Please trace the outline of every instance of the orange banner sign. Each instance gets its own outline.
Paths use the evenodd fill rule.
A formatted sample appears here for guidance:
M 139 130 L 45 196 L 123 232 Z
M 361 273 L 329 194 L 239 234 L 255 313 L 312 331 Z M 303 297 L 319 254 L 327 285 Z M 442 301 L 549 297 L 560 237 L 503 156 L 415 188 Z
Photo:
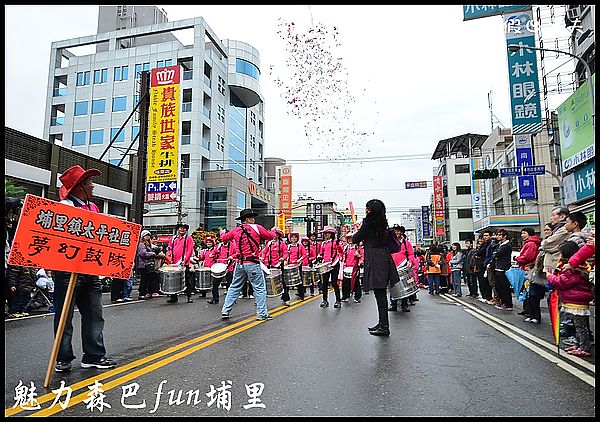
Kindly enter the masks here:
M 132 269 L 141 230 L 141 225 L 46 199 L 28 193 L 25 200 L 8 261 L 12 265 L 86 274 L 129 279 Z
M 281 170 L 280 185 L 280 209 L 284 214 L 285 218 L 288 219 L 292 217 L 291 207 L 292 205 L 292 183 L 291 166 L 283 166 Z

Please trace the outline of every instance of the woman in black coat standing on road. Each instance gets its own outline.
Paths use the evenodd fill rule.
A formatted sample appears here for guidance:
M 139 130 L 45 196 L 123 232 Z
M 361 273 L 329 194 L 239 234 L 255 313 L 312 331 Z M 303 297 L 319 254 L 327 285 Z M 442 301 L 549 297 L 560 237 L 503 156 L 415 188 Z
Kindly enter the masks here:
M 389 228 L 385 213 L 386 209 L 382 201 L 374 199 L 366 202 L 366 215 L 359 230 L 353 237 L 353 242 L 357 244 L 362 241 L 364 245 L 364 290 L 373 290 L 377 303 L 379 319 L 379 324 L 369 328 L 369 333 L 378 336 L 390 336 L 388 316 L 387 287 L 392 286 L 400 280 L 391 255 L 390 243 L 395 240 L 394 230 Z

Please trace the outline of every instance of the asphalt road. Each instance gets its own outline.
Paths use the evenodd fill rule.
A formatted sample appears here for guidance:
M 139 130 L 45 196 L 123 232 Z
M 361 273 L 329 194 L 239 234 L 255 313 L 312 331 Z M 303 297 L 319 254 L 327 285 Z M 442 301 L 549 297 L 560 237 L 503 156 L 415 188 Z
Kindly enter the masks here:
M 52 345 L 52 315 L 5 321 L 5 415 L 126 416 L 379 416 L 383 415 L 448 416 L 595 416 L 595 356 L 583 359 L 556 352 L 547 315 L 541 325 L 527 324 L 516 311 L 506 312 L 469 298 L 453 298 L 447 295 L 431 296 L 421 289 L 418 303 L 408 313 L 390 312 L 390 338 L 368 335 L 367 327 L 377 322 L 375 299 L 372 294 L 364 296 L 362 303 L 345 303 L 341 309 L 319 307 L 320 297 L 300 302 L 294 300 L 291 308 L 283 307 L 280 299 L 268 299 L 268 305 L 275 318 L 269 321 L 255 322 L 255 307 L 252 299 L 239 299 L 228 320 L 220 320 L 221 305 L 210 305 L 196 295 L 195 303 L 187 304 L 184 297 L 175 305 L 165 303 L 166 298 L 106 306 L 104 335 L 108 356 L 117 360 L 119 367 L 106 371 L 79 368 L 81 349 L 79 315 L 75 316 L 74 350 L 77 356 L 71 373 L 53 375 L 51 389 L 56 389 L 63 379 L 74 391 L 65 411 L 57 404 L 50 408 L 56 395 L 42 387 Z M 15 389 L 21 380 L 27 387 L 33 381 L 41 411 L 31 411 L 15 406 Z M 99 381 L 108 407 L 88 409 L 88 387 Z M 252 404 L 265 406 L 243 408 Z

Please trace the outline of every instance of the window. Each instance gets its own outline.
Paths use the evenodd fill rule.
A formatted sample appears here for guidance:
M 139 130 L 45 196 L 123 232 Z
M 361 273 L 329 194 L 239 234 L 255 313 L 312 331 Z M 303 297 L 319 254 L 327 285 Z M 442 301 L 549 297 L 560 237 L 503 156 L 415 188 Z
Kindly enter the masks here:
M 222 77 L 218 76 L 218 91 L 223 95 L 225 95 L 225 81 Z
M 250 170 L 251 172 L 255 172 L 255 161 L 252 159 L 250 159 Z
M 128 79 L 128 66 L 122 66 L 120 67 L 115 67 L 114 70 L 114 81 L 127 81 Z
M 249 135 L 250 141 L 250 146 L 255 149 L 256 147 L 255 136 L 253 135 Z
M 456 189 L 456 194 L 458 195 L 471 194 L 471 186 L 457 186 Z
M 225 123 L 224 112 L 225 112 L 224 108 L 220 105 L 218 105 L 218 114 L 217 112 L 218 120 L 219 120 L 224 123 Z
M 86 101 L 82 102 L 76 102 L 75 105 L 74 115 L 76 116 L 87 115 L 88 113 L 88 103 L 89 102 Z
M 76 131 L 78 132 L 73 132 L 72 146 L 82 146 L 86 144 L 86 131 Z
M 220 151 L 224 152 L 224 137 L 219 134 L 217 134 L 217 149 Z
M 181 157 L 181 165 L 182 177 L 185 178 L 189 178 L 190 160 L 190 154 L 182 154 Z
M 133 126 L 132 129 L 132 142 L 138 134 L 140 130 L 140 127 L 138 126 Z
M 210 139 L 207 138 L 203 136 L 202 139 L 202 146 L 208 150 L 210 150 Z
M 474 240 L 475 240 L 475 237 L 473 232 L 459 232 L 459 241 Z
M 122 159 L 119 158 L 115 159 L 109 159 L 109 163 L 116 166 L 119 166 L 119 164 L 121 160 Z
M 187 145 L 191 143 L 191 121 L 182 121 L 181 142 L 182 145 Z
M 260 72 L 256 66 L 251 63 L 247 61 L 242 59 L 236 58 L 236 72 L 244 74 L 258 80 Z
M 98 99 L 96 100 L 92 100 L 92 114 L 105 113 L 106 99 Z
M 148 62 L 144 63 L 135 65 L 135 75 L 136 79 L 142 78 L 141 77 L 142 70 L 143 71 L 149 71 L 150 69 L 150 63 Z
M 126 217 L 126 206 L 123 204 L 110 201 L 108 201 L 108 214 L 120 217 Z
M 91 130 L 90 133 L 90 145 L 95 145 L 104 143 L 103 142 L 103 136 L 104 130 L 102 129 L 99 129 L 95 130 Z
M 90 76 L 91 72 L 90 71 L 87 71 L 83 72 L 79 72 L 77 73 L 76 86 L 82 86 L 89 85 L 90 83 Z
M 105 83 L 107 82 L 108 70 L 106 67 L 105 69 L 101 69 L 97 70 L 94 71 L 94 84 L 98 84 Z
M 123 129 L 119 135 L 115 140 L 114 142 L 124 142 L 125 140 L 125 130 Z M 121 128 L 111 128 L 111 140 L 113 139 L 119 130 Z
M 468 208 L 470 209 L 458 209 L 458 218 L 472 218 L 472 209 Z
M 238 210 L 236 211 L 241 211 L 241 210 L 246 208 L 246 195 L 245 193 L 238 190 L 237 191 L 237 206 Z
M 470 165 L 468 164 L 458 164 L 456 165 L 455 166 L 455 173 L 457 174 L 468 173 L 466 174 L 470 173 Z
M 255 113 L 251 111 L 250 114 L 250 120 L 252 125 L 256 125 L 256 117 Z
M 161 60 L 157 61 L 157 66 L 155 67 L 160 68 L 165 67 L 172 66 L 172 59 L 168 59 L 166 60 Z
M 114 97 L 113 100 L 112 111 L 114 112 L 125 111 L 126 109 L 127 98 L 126 96 L 122 96 L 120 97 Z

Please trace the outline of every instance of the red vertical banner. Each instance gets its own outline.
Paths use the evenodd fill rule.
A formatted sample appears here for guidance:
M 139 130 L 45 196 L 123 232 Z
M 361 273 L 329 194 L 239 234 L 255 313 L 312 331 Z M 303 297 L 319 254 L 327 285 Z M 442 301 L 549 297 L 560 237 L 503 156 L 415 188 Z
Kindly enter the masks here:
M 440 237 L 444 237 L 445 235 L 444 204 L 443 187 L 443 180 L 442 176 L 433 176 L 434 200 L 434 209 L 435 231 L 435 236 Z
M 280 185 L 280 210 L 283 212 L 285 219 L 291 219 L 292 187 L 292 183 L 291 166 L 284 166 L 281 168 Z

